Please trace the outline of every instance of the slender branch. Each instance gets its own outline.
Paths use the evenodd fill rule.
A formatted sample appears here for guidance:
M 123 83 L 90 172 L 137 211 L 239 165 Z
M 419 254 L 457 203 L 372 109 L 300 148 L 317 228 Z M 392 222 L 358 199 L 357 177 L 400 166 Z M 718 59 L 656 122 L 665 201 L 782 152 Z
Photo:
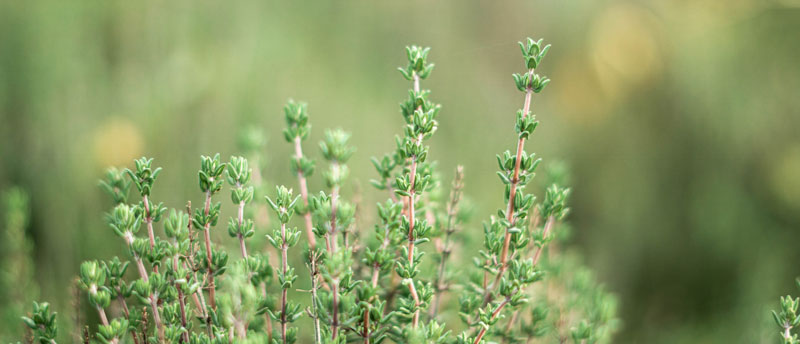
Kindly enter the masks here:
M 130 313 L 129 308 L 125 299 L 122 295 L 119 287 L 117 287 L 117 298 L 123 310 L 123 312 L 125 316 L 129 321 L 130 319 Z M 138 337 L 136 333 L 132 328 L 130 332 L 132 339 L 133 337 L 134 344 L 139 344 Z
M 153 220 L 148 196 L 143 194 L 143 199 L 145 214 L 145 222 L 147 226 L 149 240 L 151 249 L 155 249 L 155 238 L 153 226 Z M 157 273 L 158 271 L 158 266 L 153 264 L 153 271 Z
M 332 301 L 333 305 L 332 318 L 332 338 L 336 338 L 338 334 L 339 326 L 339 317 L 338 312 L 339 304 L 339 289 L 338 280 L 334 280 L 332 284 L 332 288 L 333 296 Z
M 109 324 L 107 316 L 105 311 L 102 307 L 98 306 L 96 306 L 97 311 L 101 320 L 101 322 L 104 326 L 108 326 Z M 119 339 L 117 337 L 113 337 L 110 342 L 111 344 L 115 344 L 119 343 Z
M 286 336 L 287 334 L 287 320 L 286 315 L 287 299 L 287 295 L 288 289 L 284 288 L 282 289 L 281 304 L 281 334 L 283 343 L 286 344 L 287 342 Z M 288 268 L 288 246 L 286 242 L 286 224 L 282 222 L 281 227 L 281 238 L 282 236 L 281 254 L 282 270 L 283 276 L 287 276 L 286 275 Z
M 311 279 L 312 309 L 314 325 L 315 344 L 321 343 L 321 333 L 319 317 L 317 311 L 317 291 L 318 287 L 317 282 L 319 272 L 317 269 L 316 262 L 318 257 L 313 253 L 313 249 L 310 254 L 311 268 Z
M 210 222 L 204 225 L 204 236 L 206 255 L 208 267 L 207 272 L 208 285 L 210 304 L 212 309 L 216 310 L 215 289 L 214 273 L 212 261 L 212 254 L 210 236 Z M 208 216 L 210 211 L 211 201 L 211 191 L 206 191 L 204 210 L 204 215 Z
M 161 341 L 163 342 L 164 336 L 163 338 L 164 332 L 163 325 L 161 322 L 160 316 L 157 304 L 158 304 L 158 295 L 153 293 L 150 297 L 150 304 L 153 312 L 154 322 L 157 328 Z M 136 252 L 133 253 L 134 260 L 137 266 L 140 277 L 146 282 L 149 281 L 149 276 L 147 271 L 142 261 L 142 260 Z M 132 233 L 127 232 L 124 238 L 126 242 L 133 252 L 132 245 L 134 240 Z
M 308 190 L 306 177 L 304 175 L 302 170 L 298 168 L 297 175 L 300 188 L 300 191 L 305 211 L 303 215 L 306 235 L 311 249 L 316 248 L 316 240 L 313 229 L 311 214 L 308 210 L 309 203 L 308 198 Z M 301 141 L 301 137 L 297 136 L 294 140 L 295 156 L 296 161 L 299 163 L 303 156 Z
M 192 296 L 195 305 L 200 313 L 200 317 L 204 319 L 208 319 L 207 308 L 203 294 L 200 290 L 197 290 Z M 195 241 L 195 235 L 193 229 L 193 222 L 189 220 L 187 225 L 189 238 L 189 255 L 193 257 L 196 252 Z M 192 259 L 187 259 L 183 261 L 183 267 L 193 273 L 198 270 L 193 263 Z M 192 210 L 191 201 L 188 201 L 186 207 L 186 212 L 191 217 Z
M 363 331 L 362 335 L 364 339 L 364 344 L 370 344 L 369 323 L 369 311 L 367 308 L 364 312 L 363 321 Z
M 784 331 L 782 335 L 783 339 L 787 342 L 792 339 L 791 330 L 794 328 L 787 322 L 783 324 L 784 330 Z
M 107 326 L 109 325 L 108 319 L 106 313 L 104 309 L 98 305 L 98 306 L 95 307 L 99 315 L 102 325 Z
M 376 262 L 373 266 L 373 270 L 371 282 L 373 288 L 377 287 L 378 285 L 380 274 L 380 265 Z M 390 243 L 390 228 L 386 224 L 384 232 L 384 239 L 381 246 L 381 250 L 385 250 Z
M 414 316 L 412 322 L 412 327 L 416 327 L 418 325 L 419 317 L 419 312 L 418 308 L 420 304 L 420 300 L 413 279 L 410 279 L 408 285 L 409 285 L 409 289 L 412 297 L 415 302 L 415 307 L 417 307 L 417 309 L 414 314 Z
M 185 302 L 185 297 L 182 289 L 180 285 L 176 285 L 180 310 L 181 322 L 182 327 L 187 330 L 187 331 L 182 334 L 180 342 L 183 343 L 189 341 L 189 335 L 187 325 L 186 307 Z M 173 271 L 178 271 L 178 266 L 179 255 L 180 254 L 176 253 L 172 260 L 173 266 Z M 173 243 L 177 246 L 177 242 Z
M 266 330 L 268 338 L 267 342 L 272 344 L 272 332 L 273 334 L 272 320 L 269 315 L 266 312 L 264 315 L 266 327 Z M 261 287 L 262 295 L 266 300 L 267 296 L 266 283 L 261 283 Z
M 335 255 L 338 249 L 337 236 L 338 229 L 336 223 L 337 200 L 339 196 L 339 186 L 338 183 L 333 185 L 330 198 L 331 209 L 330 232 L 327 239 L 330 245 L 330 250 L 331 256 Z M 332 318 L 332 338 L 336 339 L 339 329 L 339 286 L 338 275 L 332 284 L 332 290 L 333 296 L 332 300 L 333 304 Z M 339 172 L 339 164 L 335 159 L 331 163 L 331 170 L 334 175 L 332 179 L 337 179 Z
M 516 197 L 519 180 L 519 172 L 521 164 L 521 157 L 524 147 L 525 141 L 525 137 L 519 137 L 517 144 L 516 155 L 513 175 L 511 179 L 510 191 L 506 214 L 506 220 L 512 225 L 506 228 L 503 246 L 500 258 L 500 266 L 494 282 L 485 290 L 484 300 L 484 304 L 489 302 L 492 289 L 498 284 L 504 273 L 507 267 L 507 262 L 510 243 L 512 234 L 509 229 L 515 225 L 516 219 L 514 211 L 515 197 Z M 530 107 L 533 91 L 532 85 L 528 85 L 525 95 L 523 109 L 523 118 L 528 116 L 530 111 Z M 528 76 L 532 78 L 534 72 L 534 68 L 528 69 Z
M 340 188 L 338 184 L 334 184 L 332 188 L 330 197 L 331 211 L 330 225 L 331 229 L 331 245 L 332 253 L 336 252 L 338 248 L 338 244 L 336 239 L 338 230 L 338 226 L 336 224 L 336 220 L 337 202 L 339 195 L 339 190 Z M 335 176 L 332 178 L 337 178 L 339 171 L 339 162 L 333 161 L 330 163 L 332 164 L 331 169 Z
M 555 216 L 550 216 L 547 220 L 544 227 L 543 232 L 543 239 L 547 238 L 549 233 L 552 229 L 556 220 Z M 543 245 L 536 247 L 535 252 L 533 258 L 533 264 L 535 267 L 540 258 L 541 254 L 543 250 Z
M 417 165 L 417 157 L 413 155 L 410 170 L 410 181 L 411 189 L 409 195 L 407 197 L 409 225 L 408 236 L 408 258 L 409 264 L 413 264 L 415 245 L 414 231 L 415 221 L 415 200 L 416 190 L 415 185 Z M 415 312 L 412 321 L 412 327 L 414 328 L 418 325 L 419 319 L 419 309 L 420 302 L 416 292 L 413 279 L 409 285 L 412 296 L 415 302 Z M 414 88 L 415 95 L 420 92 L 420 79 L 416 72 L 413 74 Z M 422 142 L 422 133 L 417 138 L 415 142 L 419 146 Z M 421 104 L 417 109 L 419 111 L 423 110 Z
M 533 212 L 530 218 L 530 229 L 535 230 L 539 226 L 541 215 L 540 217 L 540 212 L 538 208 L 534 208 Z M 520 311 L 519 309 L 515 309 L 513 313 L 511 318 L 506 327 L 506 333 L 509 333 L 514 324 L 518 319 Z M 507 338 L 503 338 L 503 343 L 507 343 Z M 549 230 L 546 230 L 544 234 L 546 235 Z M 537 264 L 534 260 L 534 266 Z M 539 249 L 536 246 L 535 249 Z
M 451 252 L 450 242 L 451 236 L 455 231 L 456 221 L 456 216 L 458 212 L 458 207 L 461 197 L 461 192 L 463 188 L 463 166 L 458 166 L 456 170 L 456 175 L 454 179 L 447 211 L 447 219 L 445 231 L 445 237 L 442 249 L 442 255 L 438 270 L 438 277 L 433 297 L 434 298 L 433 305 L 429 314 L 432 319 L 438 312 L 441 297 L 441 293 L 447 288 L 446 283 L 446 264 Z
M 518 183 L 519 181 L 519 173 L 521 162 L 521 156 L 524 148 L 525 138 L 521 136 L 518 141 L 513 176 L 511 180 L 511 186 L 509 200 L 507 208 L 507 219 L 513 226 L 515 222 L 514 206 Z M 501 276 L 505 270 L 511 236 L 511 234 L 507 228 L 506 230 L 504 242 L 500 263 L 501 265 L 498 275 Z M 528 116 L 529 112 L 533 89 L 529 86 L 526 91 L 523 109 L 523 118 Z M 529 69 L 528 75 L 532 77 L 535 69 Z
M 492 313 L 491 318 L 491 320 L 494 320 L 500 313 L 505 306 L 509 303 L 510 299 L 509 297 L 508 297 L 503 300 Z M 484 326 L 481 330 L 476 337 L 475 341 L 472 343 L 476 344 L 479 344 L 486 333 L 489 327 L 488 326 Z
M 160 313 L 158 306 L 158 294 L 156 293 L 151 295 L 150 299 L 151 307 L 153 311 L 153 316 L 156 327 L 159 340 L 159 343 L 165 343 L 165 332 L 164 327 L 161 320 Z
M 385 185 L 386 189 L 389 193 L 390 197 L 394 203 L 398 201 L 398 198 L 395 192 L 391 182 L 387 179 L 385 181 Z

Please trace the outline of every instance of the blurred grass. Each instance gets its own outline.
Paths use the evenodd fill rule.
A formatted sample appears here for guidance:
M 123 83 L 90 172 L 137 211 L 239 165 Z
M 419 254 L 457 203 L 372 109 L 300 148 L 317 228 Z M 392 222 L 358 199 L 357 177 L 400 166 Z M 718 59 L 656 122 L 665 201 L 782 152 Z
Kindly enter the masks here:
M 447 177 L 458 162 L 466 165 L 467 192 L 474 200 L 482 220 L 501 203 L 493 154 L 512 148 L 512 118 L 521 101 L 509 75 L 522 69 L 516 41 L 528 36 L 543 37 L 554 46 L 542 71 L 554 81 L 535 101 L 534 111 L 543 123 L 528 148 L 550 161 L 563 158 L 574 168 L 574 244 L 583 250 L 601 280 L 620 296 L 625 327 L 618 342 L 676 343 L 759 342 L 766 338 L 763 325 L 778 295 L 795 291 L 800 221 L 800 70 L 796 32 L 800 32 L 800 3 L 793 1 L 588 1 L 550 2 L 536 1 L 278 2 L 219 3 L 210 1 L 0 1 L 0 189 L 19 184 L 31 194 L 31 236 L 35 245 L 36 270 L 42 296 L 67 318 L 71 311 L 68 283 L 83 259 L 119 254 L 121 247 L 101 220 L 108 203 L 95 184 L 106 165 L 125 165 L 144 154 L 165 168 L 152 197 L 174 208 L 201 198 L 195 182 L 200 154 L 234 154 L 237 130 L 253 123 L 270 134 L 266 173 L 270 183 L 293 183 L 287 162 L 291 148 L 281 140 L 282 106 L 289 97 L 309 102 L 315 142 L 326 127 L 350 129 L 359 150 L 350 165 L 369 205 L 383 195 L 371 192 L 366 180 L 375 176 L 367 159 L 390 150 L 401 123 L 397 105 L 408 86 L 394 68 L 402 64 L 404 44 L 430 45 L 436 69 L 427 86 L 443 107 L 440 130 L 432 142 L 432 154 Z M 469 228 L 477 244 L 481 226 L 477 219 Z M 322 185 L 312 179 L 312 191 Z M 216 235 L 227 241 L 223 228 Z

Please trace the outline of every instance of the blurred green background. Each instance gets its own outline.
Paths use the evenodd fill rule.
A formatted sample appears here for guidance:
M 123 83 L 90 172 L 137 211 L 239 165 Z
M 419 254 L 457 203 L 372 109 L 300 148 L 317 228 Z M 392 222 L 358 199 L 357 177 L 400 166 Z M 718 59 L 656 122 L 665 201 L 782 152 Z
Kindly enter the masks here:
M 800 119 L 800 0 L 663 1 L 302 1 L 298 2 L 132 1 L 0 1 L 0 190 L 19 185 L 31 194 L 31 220 L 27 230 L 34 247 L 35 273 L 41 299 L 50 301 L 68 323 L 71 316 L 70 282 L 82 260 L 120 255 L 122 245 L 103 222 L 102 214 L 111 204 L 95 183 L 107 166 L 130 166 L 133 159 L 147 154 L 165 169 L 151 197 L 173 208 L 202 198 L 195 181 L 200 154 L 236 154 L 238 130 L 247 125 L 260 126 L 269 136 L 265 173 L 270 183 L 296 183 L 289 172 L 290 146 L 281 138 L 282 106 L 289 97 L 311 103 L 312 143 L 320 139 L 324 128 L 341 127 L 351 131 L 358 150 L 350 165 L 368 206 L 385 195 L 373 192 L 366 181 L 375 175 L 368 158 L 391 150 L 402 122 L 397 108 L 409 85 L 394 68 L 404 64 L 404 44 L 430 45 L 436 70 L 424 85 L 443 106 L 431 153 L 448 179 L 457 163 L 466 165 L 466 192 L 478 207 L 476 218 L 465 230 L 480 238 L 480 225 L 502 202 L 494 154 L 513 147 L 513 116 L 523 101 L 510 76 L 524 69 L 516 42 L 528 36 L 542 37 L 554 46 L 540 71 L 554 81 L 533 102 L 541 126 L 527 147 L 548 161 L 565 160 L 572 168 L 574 246 L 584 252 L 587 262 L 620 298 L 624 325 L 616 343 L 750 343 L 775 341 L 768 310 L 777 306 L 777 295 L 796 292 L 793 279 L 800 274 Z M 217 232 L 219 240 L 230 240 L 222 227 Z M 314 143 L 306 149 L 318 157 Z M 322 185 L 314 178 L 311 190 Z

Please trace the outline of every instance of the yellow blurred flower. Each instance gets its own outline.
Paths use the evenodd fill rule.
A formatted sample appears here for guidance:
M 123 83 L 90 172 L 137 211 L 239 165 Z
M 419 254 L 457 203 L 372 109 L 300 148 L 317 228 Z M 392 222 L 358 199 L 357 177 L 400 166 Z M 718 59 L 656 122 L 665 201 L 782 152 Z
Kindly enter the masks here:
M 114 117 L 106 121 L 96 128 L 93 135 L 94 155 L 94 159 L 100 167 L 115 166 L 123 166 L 127 165 L 134 159 L 139 157 L 142 151 L 143 140 L 139 130 L 133 122 L 127 119 L 118 117 Z
M 601 84 L 608 93 L 614 95 L 628 88 L 655 81 L 659 78 L 663 68 L 663 59 L 659 41 L 658 20 L 648 11 L 641 7 L 630 4 L 622 4 L 612 6 L 601 13 L 591 29 L 589 43 L 589 50 Z
M 782 203 L 793 210 L 800 210 L 800 144 L 795 144 L 773 158 L 769 167 L 769 183 L 771 191 L 776 198 Z
M 559 61 L 554 74 L 554 80 L 559 80 L 550 86 L 555 93 L 558 100 L 559 112 L 563 114 L 564 118 L 576 124 L 590 125 L 607 119 L 609 112 L 610 103 L 608 97 L 600 87 L 596 75 L 591 67 L 587 67 L 587 63 L 584 58 L 573 56 L 566 56 Z

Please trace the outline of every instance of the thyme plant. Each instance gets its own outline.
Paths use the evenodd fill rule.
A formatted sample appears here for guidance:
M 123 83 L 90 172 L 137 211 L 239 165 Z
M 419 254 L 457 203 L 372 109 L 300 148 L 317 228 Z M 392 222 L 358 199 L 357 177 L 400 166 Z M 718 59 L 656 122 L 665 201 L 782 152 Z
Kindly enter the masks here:
M 371 160 L 378 177 L 370 183 L 387 198 L 376 205 L 376 222 L 366 230 L 359 227 L 348 162 L 356 151 L 350 144 L 350 133 L 339 129 L 325 131 L 318 152 L 326 168 L 315 176 L 316 164 L 302 145 L 312 134 L 307 104 L 291 101 L 284 107 L 284 136 L 295 152 L 288 162 L 298 190 L 280 184 L 265 198 L 258 156 L 264 137 L 249 131 L 243 140 L 246 151 L 225 161 L 219 155 L 201 156 L 198 177 L 201 200 L 194 209 L 191 202 L 171 209 L 150 199 L 160 170 L 149 157 L 135 160 L 133 169 L 110 169 L 100 184 L 114 205 L 107 218 L 110 227 L 122 240 L 122 257 L 84 262 L 79 269 L 79 284 L 100 321 L 89 336 L 102 343 L 349 343 L 503 343 L 541 342 L 608 343 L 615 328 L 615 302 L 572 255 L 562 255 L 553 246 L 563 245 L 570 189 L 555 183 L 548 184 L 539 202 L 533 194 L 535 173 L 542 160 L 524 149 L 540 123 L 531 112 L 532 97 L 542 92 L 550 81 L 536 73 L 551 46 L 529 39 L 521 45 L 525 71 L 513 76 L 517 89 L 523 93 L 523 105 L 514 118 L 514 150 L 497 155 L 504 198 L 503 206 L 483 224 L 483 246 L 474 256 L 472 272 L 457 264 L 472 253 L 458 240 L 478 231 L 468 222 L 473 209 L 465 204 L 465 168 L 458 166 L 450 186 L 442 182 L 428 142 L 438 129 L 441 106 L 431 100 L 431 92 L 421 84 L 431 76 L 434 66 L 429 60 L 430 48 L 415 46 L 406 47 L 407 65 L 398 69 L 411 86 L 399 107 L 403 122 L 392 152 Z M 40 343 L 57 343 L 55 317 L 46 303 L 34 303 L 33 313 L 22 319 Z M 214 242 L 214 235 L 224 204 L 214 199 L 227 186 L 230 192 L 229 240 Z M 791 301 L 776 318 L 786 325 L 796 326 L 797 302 Z M 266 205 L 272 210 L 272 222 L 253 209 Z M 252 238 L 265 236 L 271 248 L 261 249 Z M 310 190 L 309 178 L 320 178 L 322 190 Z M 134 200 L 127 198 L 132 186 L 138 192 Z M 465 324 L 451 321 L 457 314 Z
M 800 307 L 800 298 L 792 297 L 791 295 L 787 295 L 780 298 L 780 307 L 778 311 L 772 311 L 772 317 L 776 324 L 779 328 L 780 342 L 786 344 L 796 344 L 800 343 L 800 339 L 798 339 L 798 326 L 800 326 L 800 317 L 798 314 L 798 310 Z M 799 288 L 800 286 L 800 278 L 796 282 Z

